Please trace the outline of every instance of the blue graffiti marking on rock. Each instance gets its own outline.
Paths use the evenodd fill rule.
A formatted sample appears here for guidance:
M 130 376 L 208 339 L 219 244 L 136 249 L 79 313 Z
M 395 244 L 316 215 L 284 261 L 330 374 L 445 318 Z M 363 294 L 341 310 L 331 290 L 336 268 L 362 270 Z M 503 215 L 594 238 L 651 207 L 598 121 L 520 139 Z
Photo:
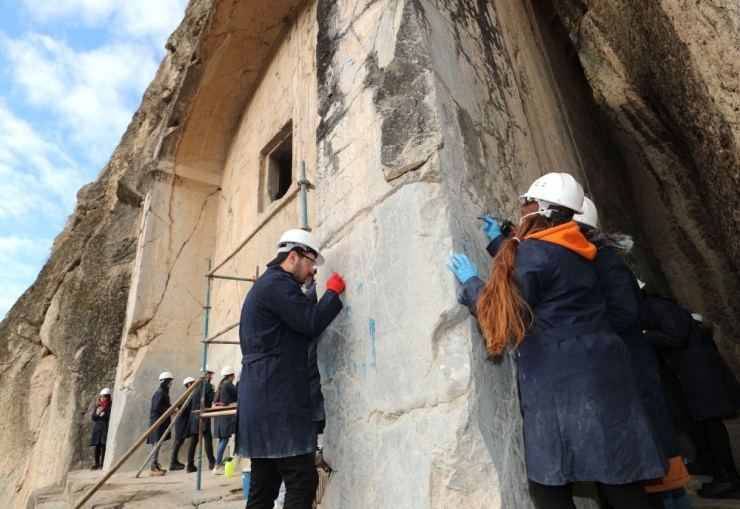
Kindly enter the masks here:
M 369 328 L 371 340 L 371 344 L 372 360 L 370 364 L 371 367 L 376 368 L 377 363 L 376 340 L 376 323 L 374 319 L 370 317 L 369 322 Z
M 362 294 L 364 286 L 363 283 L 359 283 L 361 284 L 358 284 L 357 289 L 358 294 Z

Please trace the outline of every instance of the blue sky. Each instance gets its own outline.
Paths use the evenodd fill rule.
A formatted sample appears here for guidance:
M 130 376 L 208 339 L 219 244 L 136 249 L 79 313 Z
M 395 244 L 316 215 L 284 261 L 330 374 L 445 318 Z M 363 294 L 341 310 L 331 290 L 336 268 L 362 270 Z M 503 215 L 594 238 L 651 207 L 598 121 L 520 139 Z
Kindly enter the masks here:
M 164 44 L 182 19 L 188 0 L 0 0 L 0 320 L 35 278 L 49 255 L 53 240 L 61 231 L 74 208 L 78 188 L 96 179 L 124 132 L 165 54 Z

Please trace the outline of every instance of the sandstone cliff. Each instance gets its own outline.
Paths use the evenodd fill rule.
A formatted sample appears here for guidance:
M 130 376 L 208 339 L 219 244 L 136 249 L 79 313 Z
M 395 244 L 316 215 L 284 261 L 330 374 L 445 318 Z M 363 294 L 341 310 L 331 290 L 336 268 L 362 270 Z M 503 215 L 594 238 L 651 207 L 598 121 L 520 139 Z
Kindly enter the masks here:
M 20 298 L 0 325 L 0 404 L 4 409 L 0 432 L 4 460 L 0 466 L 0 499 L 13 501 L 10 507 L 25 507 L 25 499 L 34 489 L 60 482 L 67 470 L 89 467 L 90 413 L 102 387 L 113 386 L 126 309 L 143 199 L 147 192 L 152 159 L 166 125 L 168 105 L 184 71 L 191 63 L 191 50 L 208 12 L 210 1 L 197 0 L 190 3 L 184 20 L 167 44 L 168 53 L 115 152 L 96 180 L 79 191 L 77 205 L 66 226 L 54 242 L 51 255 L 35 282 Z

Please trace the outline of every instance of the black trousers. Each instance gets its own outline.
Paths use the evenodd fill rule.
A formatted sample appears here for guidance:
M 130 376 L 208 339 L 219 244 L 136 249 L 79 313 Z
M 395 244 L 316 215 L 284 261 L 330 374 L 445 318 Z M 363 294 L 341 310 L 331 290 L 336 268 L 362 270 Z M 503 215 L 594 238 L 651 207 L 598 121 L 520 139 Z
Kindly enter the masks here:
M 246 509 L 272 509 L 279 492 L 281 483 L 284 479 L 286 486 L 286 493 L 284 509 L 310 509 L 315 496 L 318 485 L 318 475 L 315 463 L 315 456 L 313 453 L 277 459 L 251 458 L 251 481 Z
M 210 465 L 215 465 L 215 459 L 213 451 L 213 440 L 211 431 L 209 430 L 203 432 L 204 448 L 206 456 Z M 194 465 L 195 457 L 195 453 L 198 443 L 198 434 L 191 435 L 188 451 L 188 456 L 187 460 L 189 465 Z
M 711 453 L 715 465 L 723 468 L 732 474 L 737 472 L 732 452 L 728 431 L 723 421 L 720 417 L 716 417 L 700 421 L 696 421 L 689 433 L 692 440 L 697 450 L 697 456 L 707 453 Z
M 94 455 L 95 457 L 95 463 L 96 465 L 100 465 L 103 463 L 106 449 L 106 445 L 104 444 L 95 445 Z
M 640 481 L 627 484 L 619 485 L 610 485 L 596 482 L 598 488 L 609 501 L 615 509 L 654 509 Z M 576 509 L 573 499 L 573 484 L 571 483 L 561 486 L 548 486 L 537 483 L 529 479 L 529 486 L 530 493 L 538 509 Z
M 173 445 L 173 448 L 171 458 L 171 464 L 175 464 L 179 463 L 179 459 L 178 457 L 180 449 L 184 443 L 185 442 L 185 438 L 180 438 L 182 439 L 176 439 Z

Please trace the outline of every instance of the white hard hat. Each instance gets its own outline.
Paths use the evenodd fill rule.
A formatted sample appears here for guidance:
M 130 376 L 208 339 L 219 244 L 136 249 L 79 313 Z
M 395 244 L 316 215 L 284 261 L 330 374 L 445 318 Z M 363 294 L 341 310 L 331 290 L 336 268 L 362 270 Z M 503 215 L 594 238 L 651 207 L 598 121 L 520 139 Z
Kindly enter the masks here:
M 646 285 L 646 283 L 639 279 L 637 279 L 638 285 L 640 289 L 643 289 Z
M 100 395 L 111 395 L 111 389 L 107 388 L 105 388 L 101 390 Z
M 583 213 L 582 206 L 584 199 L 584 195 L 582 187 L 571 175 L 564 173 L 548 173 L 534 181 L 527 192 L 520 196 L 520 203 L 523 204 L 532 201 L 537 201 L 540 206 L 539 212 L 544 212 L 551 205 L 559 205 L 570 209 L 579 214 Z
M 162 372 L 159 376 L 159 381 L 161 381 L 167 379 L 172 379 L 174 378 L 171 372 Z
M 205 373 L 212 373 L 214 372 L 210 365 L 206 364 L 205 371 Z M 201 367 L 201 374 L 203 374 L 203 370 Z
M 187 385 L 189 383 L 195 382 L 195 379 L 192 377 L 186 377 L 183 382 L 183 385 Z
M 316 254 L 316 266 L 321 266 L 325 261 L 323 257 L 319 252 L 318 243 L 312 234 L 307 231 L 300 229 L 293 229 L 285 232 L 281 237 L 277 245 L 277 250 L 278 254 L 288 252 L 296 247 L 300 247 L 312 251 Z
M 703 323 L 703 316 L 700 314 L 696 313 L 692 313 L 691 315 L 694 320 L 698 322 Z
M 594 228 L 598 228 L 598 217 L 597 210 L 593 202 L 588 198 L 584 197 L 582 206 L 583 214 L 575 214 L 573 218 L 574 221 L 590 226 Z
M 234 375 L 235 373 L 233 368 L 229 366 L 225 366 L 221 371 L 221 376 L 224 377 L 222 376 Z

